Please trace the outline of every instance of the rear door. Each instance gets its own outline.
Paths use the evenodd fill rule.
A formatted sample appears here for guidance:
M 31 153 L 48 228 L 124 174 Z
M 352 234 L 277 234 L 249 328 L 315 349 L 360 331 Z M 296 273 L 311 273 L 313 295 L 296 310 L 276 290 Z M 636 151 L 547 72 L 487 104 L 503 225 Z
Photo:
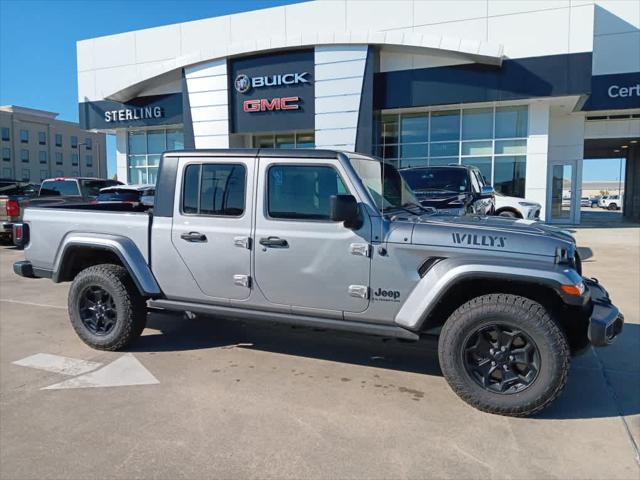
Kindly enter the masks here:
M 295 310 L 320 310 L 336 312 L 362 312 L 369 306 L 370 243 L 371 227 L 368 217 L 363 219 L 364 223 L 359 230 L 348 229 L 340 222 L 333 222 L 329 220 L 330 197 L 337 194 L 351 194 L 357 197 L 355 190 L 338 160 L 319 160 L 283 158 L 260 158 L 259 162 L 256 206 L 255 251 L 255 277 L 257 286 L 267 299 L 274 304 L 291 306 Z
M 172 243 L 204 295 L 216 299 L 246 299 L 250 293 L 251 257 L 250 242 L 252 211 L 251 194 L 253 186 L 253 159 L 239 158 L 185 158 L 180 159 L 177 183 L 180 187 L 180 202 L 175 206 L 172 231 Z

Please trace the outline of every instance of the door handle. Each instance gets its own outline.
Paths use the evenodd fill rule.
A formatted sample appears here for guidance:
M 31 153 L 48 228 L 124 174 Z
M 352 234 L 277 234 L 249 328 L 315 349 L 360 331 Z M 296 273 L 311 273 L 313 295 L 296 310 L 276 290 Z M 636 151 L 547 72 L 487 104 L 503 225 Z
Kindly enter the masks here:
M 198 232 L 187 232 L 189 233 L 184 233 L 180 235 L 181 238 L 186 241 L 191 242 L 202 243 L 207 242 L 207 236 Z
M 260 244 L 266 247 L 279 248 L 288 248 L 288 244 L 287 240 L 277 237 L 272 236 L 268 237 L 264 237 L 259 240 Z

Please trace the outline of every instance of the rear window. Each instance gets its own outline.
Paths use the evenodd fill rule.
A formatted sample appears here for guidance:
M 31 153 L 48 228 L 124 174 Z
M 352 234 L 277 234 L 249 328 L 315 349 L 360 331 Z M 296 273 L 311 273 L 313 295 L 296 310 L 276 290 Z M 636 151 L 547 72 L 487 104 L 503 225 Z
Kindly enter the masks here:
M 139 202 L 140 200 L 141 193 L 136 191 L 125 191 L 119 190 L 121 191 L 100 192 L 96 198 L 97 202 L 106 202 L 110 201 L 119 202 Z
M 83 180 L 81 181 L 84 194 L 87 196 L 94 197 L 99 194 L 100 189 L 104 188 L 118 185 L 122 185 L 122 183 L 115 180 Z
M 79 188 L 75 180 L 54 180 L 50 181 L 46 181 L 42 184 L 39 195 L 42 196 L 80 196 Z

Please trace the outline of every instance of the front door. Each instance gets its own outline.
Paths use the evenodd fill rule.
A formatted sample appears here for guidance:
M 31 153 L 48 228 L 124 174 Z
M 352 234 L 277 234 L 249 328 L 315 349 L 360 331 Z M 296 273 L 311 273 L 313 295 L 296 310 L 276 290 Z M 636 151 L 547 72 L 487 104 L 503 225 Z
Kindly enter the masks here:
M 370 260 L 369 249 L 371 230 L 369 219 L 365 218 L 362 227 L 355 231 L 345 227 L 341 222 L 333 222 L 329 220 L 330 196 L 338 194 L 354 194 L 354 189 L 338 161 L 329 159 L 313 162 L 309 160 L 260 158 L 256 208 L 255 253 L 255 283 L 267 300 L 275 304 L 316 310 L 362 312 L 368 307 Z
M 247 201 L 253 188 L 253 159 L 233 158 L 191 159 L 187 157 L 181 159 L 178 182 L 181 187 L 180 201 L 175 205 L 172 233 L 172 242 L 178 254 L 189 270 L 203 295 L 215 299 L 246 299 L 250 293 L 250 276 L 251 256 L 250 245 L 252 202 Z
M 549 168 L 550 174 L 549 183 L 549 206 L 550 204 L 548 223 L 561 223 L 572 224 L 577 223 L 579 213 L 578 211 L 580 203 L 580 189 L 577 183 L 577 166 L 575 161 L 561 161 L 550 163 Z

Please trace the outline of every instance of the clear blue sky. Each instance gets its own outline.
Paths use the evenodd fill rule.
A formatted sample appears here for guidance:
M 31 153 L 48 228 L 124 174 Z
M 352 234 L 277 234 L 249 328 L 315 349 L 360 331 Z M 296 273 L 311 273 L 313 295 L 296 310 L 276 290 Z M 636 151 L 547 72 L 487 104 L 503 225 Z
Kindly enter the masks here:
M 159 0 L 155 1 L 141 0 L 43 0 L 0 0 L 0 105 L 11 104 L 58 112 L 60 119 L 78 122 L 76 63 L 76 41 L 101 36 L 174 23 L 294 3 L 300 0 Z M 115 172 L 115 143 L 112 138 L 108 145 L 109 169 L 110 175 Z
M 76 64 L 76 41 L 84 39 L 162 25 L 293 3 L 301 0 L 159 0 L 155 1 L 143 0 L 0 0 L 0 105 L 11 104 L 59 112 L 61 119 L 78 122 Z M 618 160 L 605 160 L 596 162 L 585 162 L 584 180 L 618 180 Z M 108 144 L 109 170 L 111 176 L 115 171 L 115 144 L 113 137 Z

